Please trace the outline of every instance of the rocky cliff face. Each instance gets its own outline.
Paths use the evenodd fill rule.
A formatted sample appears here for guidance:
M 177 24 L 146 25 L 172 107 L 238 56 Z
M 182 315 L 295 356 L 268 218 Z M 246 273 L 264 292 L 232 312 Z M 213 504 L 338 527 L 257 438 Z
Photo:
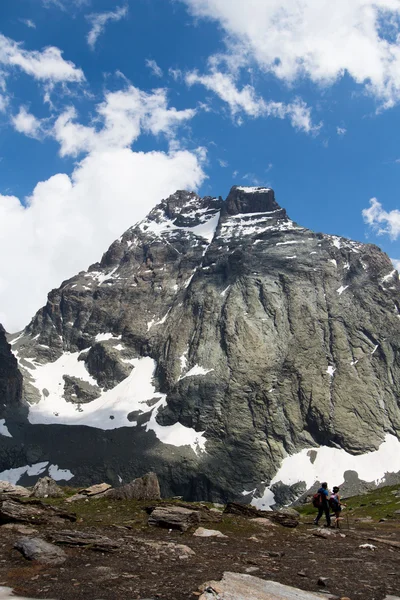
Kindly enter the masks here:
M 233 187 L 226 201 L 182 191 L 161 202 L 145 219 L 113 243 L 100 262 L 50 292 L 47 303 L 12 345 L 24 375 L 24 396 L 31 406 L 24 434 L 29 448 L 35 448 L 37 461 L 55 461 L 73 472 L 77 481 L 85 483 L 103 476 L 111 481 L 132 479 L 150 468 L 159 474 L 163 493 L 179 493 L 188 498 L 223 499 L 237 497 L 247 490 L 263 490 L 286 455 L 321 445 L 344 449 L 352 455 L 377 450 L 387 435 L 400 437 L 399 279 L 388 258 L 378 247 L 311 231 L 294 223 L 277 203 L 271 189 Z
M 18 363 L 11 351 L 11 347 L 7 341 L 5 331 L 0 323 L 0 419 L 4 419 L 8 413 L 20 408 L 22 396 L 22 376 L 18 368 Z

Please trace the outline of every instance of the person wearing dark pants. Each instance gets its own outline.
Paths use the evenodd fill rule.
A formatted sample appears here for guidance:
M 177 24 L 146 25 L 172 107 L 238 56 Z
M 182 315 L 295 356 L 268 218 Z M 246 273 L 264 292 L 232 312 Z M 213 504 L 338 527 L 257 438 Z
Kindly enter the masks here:
M 318 490 L 318 494 L 320 494 L 320 503 L 317 516 L 313 523 L 318 526 L 319 521 L 323 514 L 325 514 L 327 525 L 329 528 L 331 524 L 329 501 L 329 497 L 328 484 L 325 482 L 323 482 L 320 489 Z

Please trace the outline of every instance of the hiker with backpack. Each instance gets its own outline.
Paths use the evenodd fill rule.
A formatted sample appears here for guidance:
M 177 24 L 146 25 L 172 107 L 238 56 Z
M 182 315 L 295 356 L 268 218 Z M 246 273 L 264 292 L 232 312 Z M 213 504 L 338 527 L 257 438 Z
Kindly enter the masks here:
M 331 526 L 330 510 L 329 501 L 329 497 L 328 484 L 325 482 L 323 482 L 317 493 L 313 496 L 313 505 L 318 508 L 318 514 L 314 521 L 314 525 L 318 525 L 320 519 L 323 514 L 325 514 L 327 524 L 327 528 Z
M 340 514 L 343 506 L 347 506 L 341 502 L 339 493 L 340 489 L 336 486 L 334 486 L 331 495 L 329 499 L 329 503 L 330 507 L 334 514 L 336 519 L 335 523 L 337 528 L 339 528 Z

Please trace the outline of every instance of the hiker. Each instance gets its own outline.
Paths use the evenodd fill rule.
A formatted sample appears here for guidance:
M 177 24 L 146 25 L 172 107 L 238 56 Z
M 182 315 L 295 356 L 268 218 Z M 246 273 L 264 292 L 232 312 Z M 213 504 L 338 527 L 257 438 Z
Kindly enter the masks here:
M 330 509 L 328 500 L 329 496 L 328 486 L 327 482 L 323 482 L 317 493 L 319 496 L 318 514 L 314 522 L 315 525 L 318 525 L 320 519 L 323 514 L 325 514 L 327 525 L 327 527 L 331 527 Z
M 329 499 L 329 503 L 330 507 L 334 514 L 336 519 L 335 523 L 337 528 L 339 528 L 340 527 L 339 523 L 341 510 L 342 510 L 342 506 L 347 506 L 341 502 L 339 492 L 340 491 L 339 487 L 335 486 L 334 485 L 332 492 L 332 493 Z

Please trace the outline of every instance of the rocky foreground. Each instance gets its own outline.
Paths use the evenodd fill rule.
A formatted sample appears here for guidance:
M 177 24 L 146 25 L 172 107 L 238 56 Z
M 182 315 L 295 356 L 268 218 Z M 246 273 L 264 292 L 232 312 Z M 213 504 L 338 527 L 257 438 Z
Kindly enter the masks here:
M 194 600 L 274 600 L 310 600 L 316 596 L 301 593 L 310 592 L 321 598 L 349 598 L 353 600 L 382 600 L 396 597 L 400 589 L 399 559 L 400 555 L 400 485 L 377 490 L 368 495 L 348 500 L 348 518 L 344 518 L 339 529 L 316 528 L 311 524 L 314 514 L 308 505 L 299 512 L 292 509 L 263 513 L 252 507 L 232 503 L 225 506 L 156 499 L 151 500 L 115 499 L 106 496 L 109 486 L 100 485 L 82 490 L 65 490 L 62 497 L 37 499 L 32 490 L 14 490 L 4 485 L 0 501 L 0 584 L 12 588 L 20 597 L 63 600 L 88 599 Z M 154 487 L 136 482 L 135 492 L 154 494 Z

